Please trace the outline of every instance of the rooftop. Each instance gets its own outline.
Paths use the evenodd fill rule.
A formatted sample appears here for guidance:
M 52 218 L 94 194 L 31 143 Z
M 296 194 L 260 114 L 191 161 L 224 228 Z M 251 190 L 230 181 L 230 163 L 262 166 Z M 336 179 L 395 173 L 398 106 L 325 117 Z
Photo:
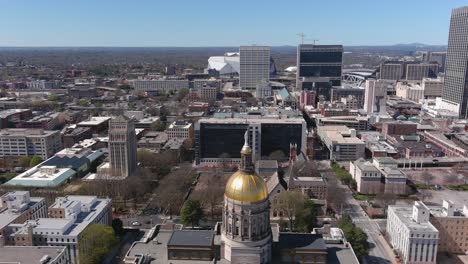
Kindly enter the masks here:
M 44 187 L 54 187 L 60 185 L 68 179 L 74 176 L 76 173 L 73 169 L 67 168 L 58 168 L 55 166 L 39 165 L 20 174 L 4 184 L 9 185 L 27 186 Z
M 55 261 L 57 257 L 59 257 L 66 248 L 67 247 L 51 246 L 7 246 L 3 247 L 0 247 L 0 263 L 9 263 L 13 264 L 16 263 L 20 264 L 25 263 L 41 263 L 41 259 L 46 255 L 51 257 L 50 263 L 51 262 Z
M 0 111 L 0 118 L 6 118 L 13 114 L 24 112 L 31 111 L 28 109 L 6 109 L 8 110 L 4 110 Z
M 209 247 L 213 245 L 214 237 L 215 236 L 214 231 L 205 231 L 199 230 L 195 231 L 189 230 L 178 230 L 173 232 L 171 237 L 168 242 L 167 246 L 200 246 Z
M 59 131 L 51 130 L 35 129 L 27 128 L 29 129 L 15 128 L 11 128 L 7 129 L 4 129 L 0 130 L 0 136 L 3 137 L 26 137 L 30 138 L 39 137 L 44 137 L 59 133 Z
M 112 118 L 110 117 L 91 117 L 89 120 L 83 121 L 77 124 L 80 126 L 94 126 L 99 125 L 103 123 L 107 122 Z
M 389 211 L 393 210 L 398 218 L 406 227 L 412 231 L 419 232 L 431 232 L 438 233 L 438 231 L 430 222 L 426 222 L 418 223 L 414 221 L 413 220 L 413 206 L 400 206 L 392 205 L 388 207 Z

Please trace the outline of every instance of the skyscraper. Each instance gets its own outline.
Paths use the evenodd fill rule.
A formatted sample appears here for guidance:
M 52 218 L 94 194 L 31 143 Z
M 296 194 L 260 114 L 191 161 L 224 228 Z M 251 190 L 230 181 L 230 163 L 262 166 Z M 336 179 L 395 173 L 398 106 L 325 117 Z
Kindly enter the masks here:
M 313 89 L 318 91 L 318 95 L 324 95 L 329 99 L 331 86 L 341 86 L 341 80 L 342 67 L 343 45 L 324 45 L 302 44 L 298 46 L 297 55 L 297 70 L 296 81 L 298 89 L 312 90 Z
M 255 89 L 257 84 L 262 80 L 269 81 L 270 75 L 270 47 L 266 46 L 240 46 L 240 87 L 244 89 Z
M 136 168 L 137 162 L 137 149 L 135 129 L 134 121 L 123 116 L 120 116 L 109 121 L 109 145 L 110 167 L 110 173 L 112 176 L 127 177 L 133 174 Z
M 468 118 L 468 109 L 467 105 L 468 97 L 468 82 L 467 78 L 468 70 L 468 17 L 468 6 L 457 8 L 452 10 L 450 25 L 445 71 L 445 80 L 442 92 L 442 101 L 447 104 L 458 105 L 458 111 L 460 118 Z

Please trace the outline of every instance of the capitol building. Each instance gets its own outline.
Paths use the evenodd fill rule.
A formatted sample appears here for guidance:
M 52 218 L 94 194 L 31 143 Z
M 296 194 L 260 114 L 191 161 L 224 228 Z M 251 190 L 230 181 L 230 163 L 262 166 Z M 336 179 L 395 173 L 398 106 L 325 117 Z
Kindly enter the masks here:
M 270 223 L 270 209 L 269 192 L 264 178 L 256 174 L 252 160 L 252 150 L 248 143 L 247 132 L 244 145 L 241 150 L 241 162 L 239 170 L 232 175 L 228 180 L 225 188 L 222 221 L 215 226 L 214 230 L 200 230 L 184 229 L 181 225 L 169 224 L 157 226 L 154 238 L 134 243 L 125 256 L 124 262 L 128 264 L 153 263 L 191 264 L 206 263 L 299 263 L 324 264 L 345 263 L 350 264 L 359 263 L 350 245 L 342 237 L 334 238 L 319 234 L 284 232 L 279 232 L 279 225 L 275 223 Z

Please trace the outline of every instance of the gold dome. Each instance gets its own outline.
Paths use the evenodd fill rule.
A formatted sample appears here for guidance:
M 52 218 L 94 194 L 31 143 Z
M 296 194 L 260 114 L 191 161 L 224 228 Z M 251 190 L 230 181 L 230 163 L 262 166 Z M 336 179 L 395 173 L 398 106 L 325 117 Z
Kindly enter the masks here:
M 244 145 L 241 150 L 241 154 L 251 154 L 252 152 L 252 148 L 251 150 L 250 146 L 246 145 Z
M 257 202 L 262 201 L 268 198 L 268 192 L 266 184 L 264 179 L 258 175 L 252 174 L 242 170 L 239 170 L 230 177 L 226 185 L 225 192 L 225 196 L 231 199 L 241 202 Z

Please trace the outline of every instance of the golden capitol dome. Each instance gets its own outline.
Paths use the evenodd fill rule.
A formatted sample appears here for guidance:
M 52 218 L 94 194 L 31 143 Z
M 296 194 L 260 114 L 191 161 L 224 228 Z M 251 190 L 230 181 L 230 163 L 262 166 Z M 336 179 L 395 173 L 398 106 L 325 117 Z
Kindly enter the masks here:
M 268 198 L 268 192 L 265 180 L 261 176 L 255 175 L 252 162 L 252 150 L 248 143 L 248 132 L 246 132 L 244 136 L 245 143 L 241 150 L 241 163 L 240 170 L 234 173 L 228 180 L 225 190 L 225 196 L 233 200 L 241 202 L 259 202 L 264 200 Z
M 236 201 L 243 202 L 257 202 L 262 201 L 268 198 L 268 192 L 266 184 L 264 179 L 257 175 L 249 173 L 243 170 L 239 170 L 230 177 L 226 185 L 225 196 Z

